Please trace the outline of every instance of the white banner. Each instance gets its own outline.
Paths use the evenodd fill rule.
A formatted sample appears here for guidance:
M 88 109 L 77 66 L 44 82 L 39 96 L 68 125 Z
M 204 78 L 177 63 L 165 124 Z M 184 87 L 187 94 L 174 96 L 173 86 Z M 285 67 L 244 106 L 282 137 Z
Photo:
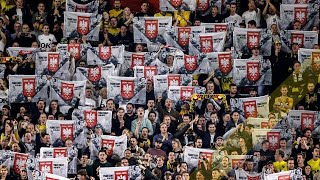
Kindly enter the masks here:
M 63 79 L 70 79 L 70 75 L 69 68 L 71 64 L 70 58 L 70 54 L 68 52 L 62 51 L 64 52 L 39 52 L 36 54 L 35 67 L 35 74 L 38 75 L 49 75 L 56 78 Z
M 195 87 L 193 86 L 170 86 L 168 90 L 168 98 L 172 100 L 174 101 L 172 102 L 178 103 L 180 101 L 182 102 L 187 101 L 191 101 L 192 94 L 194 93 L 195 89 Z
M 193 26 L 189 27 L 174 27 L 170 29 L 167 29 L 163 36 L 166 42 L 166 45 L 174 47 L 184 51 L 188 50 L 189 40 L 194 38 L 198 38 L 199 36 L 199 34 L 205 33 L 205 27 L 203 26 Z
M 261 173 L 258 173 L 250 174 L 243 169 L 237 169 L 236 171 L 235 169 L 236 179 L 239 180 L 260 180 L 261 178 Z
M 70 179 L 57 175 L 48 173 L 46 173 L 45 176 L 46 180 L 70 180 Z
M 241 115 L 247 118 L 250 117 L 257 118 L 268 118 L 269 112 L 269 96 L 267 95 L 265 96 L 256 97 L 244 98 L 231 98 L 230 100 L 231 110 L 239 112 Z
M 233 70 L 232 72 L 233 66 L 233 59 L 231 53 L 232 52 L 211 52 L 213 53 L 202 54 L 198 56 L 202 59 L 202 62 L 207 62 L 210 64 L 206 67 L 208 68 L 208 73 L 214 71 L 215 71 L 215 77 L 221 78 L 222 77 L 232 77 L 233 75 Z
M 184 155 L 184 160 L 188 165 L 190 170 L 196 167 L 200 167 L 199 166 L 201 162 L 199 161 L 206 161 L 208 168 L 208 170 L 210 170 L 213 162 L 215 161 L 215 157 L 213 156 L 214 150 L 196 148 L 185 146 Z
M 253 126 L 254 128 L 261 129 L 268 129 L 268 118 L 256 118 L 251 117 L 247 118 L 246 124 L 254 125 Z
M 233 79 L 235 84 L 240 87 L 249 86 L 251 86 L 272 85 L 272 79 L 271 64 L 269 60 L 261 60 L 263 61 L 244 59 L 234 59 L 233 68 L 233 74 L 236 74 Z
M 303 48 L 312 49 L 315 44 L 318 44 L 318 32 L 314 31 L 294 31 L 288 30 L 290 31 L 287 31 L 286 37 L 289 41 L 291 46 L 294 43 L 300 44 L 298 45 Z
M 125 49 L 123 45 L 119 46 L 109 46 L 93 47 L 88 49 L 87 52 L 87 56 L 91 58 L 88 58 L 87 60 L 87 64 L 90 65 L 103 65 L 111 63 L 115 65 L 119 64 L 123 64 L 124 60 L 124 49 Z
M 223 51 L 224 46 L 226 39 L 226 32 L 218 32 L 214 33 L 202 33 L 198 35 L 200 36 L 189 40 L 189 53 L 190 55 L 194 55 L 202 53 L 219 52 Z
M 157 71 L 158 73 L 159 71 L 157 70 L 157 66 L 136 66 L 133 68 L 134 72 L 134 77 L 139 79 L 143 78 L 147 80 L 147 79 L 152 80 L 155 75 L 158 75 Z
M 40 150 L 40 158 L 53 158 L 68 157 L 67 148 L 68 147 L 54 148 L 41 147 Z
M 99 37 L 100 25 L 102 17 L 100 14 L 85 13 L 77 12 L 65 12 L 64 15 L 64 37 L 73 39 L 74 37 L 82 38 L 82 36 L 86 36 L 88 41 L 99 41 Z
M 195 11 L 196 9 L 197 4 L 196 1 L 192 0 L 160 0 L 160 10 L 162 11 L 169 12 L 173 12 L 179 10 L 191 11 Z
M 297 110 L 290 110 L 288 114 L 288 122 L 291 128 L 295 128 L 295 129 L 299 128 L 303 130 L 307 128 L 311 129 L 311 131 L 318 127 L 319 124 L 317 123 L 320 123 L 320 112 L 318 111 Z
M 280 140 L 282 137 L 281 130 L 279 129 L 253 129 L 252 136 L 252 144 L 257 147 L 261 147 L 261 144 L 263 140 L 268 140 L 270 144 L 270 145 L 269 149 L 273 151 L 274 151 L 279 148 L 279 144 Z
M 54 78 L 51 80 L 50 97 L 52 99 L 58 100 L 58 105 L 59 103 L 60 107 L 65 106 L 73 106 L 77 101 L 77 97 L 81 98 L 80 99 L 80 105 L 84 105 L 85 99 L 85 97 L 86 81 L 64 81 Z
M 284 171 L 286 172 L 273 173 L 265 176 L 265 180 L 290 180 L 291 178 L 292 171 Z
M 313 68 L 313 64 L 319 63 L 320 61 L 320 50 L 318 49 L 310 49 L 300 48 L 298 51 L 298 60 L 301 64 L 301 68 L 303 70 L 301 71 L 310 70 Z
M 228 32 L 228 23 L 201 23 L 201 26 L 205 26 L 205 33 L 221 32 Z
M 280 25 L 281 25 L 280 29 L 293 29 L 293 25 L 295 20 L 296 20 L 300 21 L 302 26 L 302 30 L 306 31 L 311 30 L 312 26 L 317 26 L 319 22 L 319 5 L 318 7 L 317 3 L 315 7 L 311 2 L 308 6 L 308 2 L 307 2 L 303 4 L 281 4 L 280 7 L 280 17 L 281 21 Z
M 13 57 L 22 58 L 20 59 L 25 60 L 29 58 L 35 59 L 36 53 L 39 52 L 39 49 L 35 48 L 25 47 L 9 47 L 8 46 L 7 51 L 10 57 L 11 56 L 15 56 Z
M 6 68 L 6 64 L 0 64 L 0 79 L 3 79 L 4 77 L 4 73 Z
M 163 41 L 165 40 L 161 37 L 164 34 L 166 29 L 170 29 L 172 25 L 172 17 L 136 17 L 133 19 L 134 25 L 133 23 L 134 38 L 134 42 L 137 43 L 147 43 Z
M 66 11 L 71 12 L 77 12 L 88 13 L 92 13 L 97 14 L 98 12 L 99 4 L 99 0 L 91 0 L 87 1 L 79 0 L 66 0 Z
M 53 174 L 64 177 L 67 177 L 68 165 L 68 158 L 64 157 L 60 157 L 62 158 L 53 158 L 39 159 L 38 161 L 38 165 L 39 171 L 43 172 L 44 173 L 48 173 Z
M 130 77 L 108 76 L 107 78 L 108 98 L 110 98 L 114 99 L 115 103 L 120 104 L 132 103 L 135 104 L 144 104 L 146 103 L 146 99 L 145 80 L 143 79 L 139 79 L 132 77 L 131 77 Z
M 124 61 L 121 66 L 121 76 L 130 77 L 131 77 L 134 75 L 132 69 L 136 66 L 148 66 L 155 60 L 151 58 L 150 53 L 142 52 L 129 52 L 125 51 L 124 54 Z
M 110 111 L 105 111 L 87 110 L 74 110 L 72 114 L 72 119 L 75 120 L 76 124 L 77 124 L 76 131 L 76 132 L 80 132 L 82 131 L 84 127 L 86 127 L 90 129 L 95 129 L 93 128 L 98 127 L 102 128 L 103 132 L 106 133 L 111 133 L 112 119 L 112 112 Z
M 26 75 L 10 75 L 9 78 L 9 102 L 12 103 L 26 103 L 28 97 L 31 97 L 34 102 L 37 102 L 39 99 L 48 100 L 48 91 L 47 78 L 46 76 Z
M 244 168 L 244 164 L 246 160 L 251 159 L 252 159 L 253 156 L 251 155 L 228 155 L 229 161 L 230 164 L 232 169 L 237 169 Z
M 76 72 L 74 75 L 74 80 L 77 81 L 90 81 L 93 86 L 98 87 L 106 87 L 107 85 L 107 77 L 116 75 L 115 72 L 115 68 L 113 64 L 109 64 L 104 66 L 98 67 L 100 66 L 90 68 L 78 67 L 77 66 Z
M 208 55 L 207 54 L 189 55 L 183 53 L 183 52 L 179 50 L 175 53 L 174 57 L 173 68 L 173 73 L 178 74 L 197 74 L 208 73 L 208 68 L 210 67 L 209 62 L 208 60 L 204 60 L 204 57 Z
M 69 139 L 73 140 L 75 137 L 75 121 L 71 120 L 47 120 L 46 125 L 46 131 L 50 136 L 50 143 L 53 144 L 56 140 L 60 139 L 63 141 L 67 140 L 65 139 Z
M 158 87 L 154 89 L 154 93 L 156 98 L 161 95 L 164 100 L 167 96 L 167 90 L 168 90 L 170 86 L 191 86 L 192 80 L 192 75 L 176 74 L 170 74 L 166 75 L 155 75 L 153 79 L 154 87 Z
M 108 156 L 110 156 L 113 154 L 115 154 L 121 157 L 125 156 L 124 155 L 124 152 L 127 147 L 127 137 L 126 135 L 118 136 L 102 135 L 101 138 L 101 148 L 106 148 Z
M 80 60 L 87 60 L 87 52 L 90 47 L 90 45 L 88 44 L 58 44 L 56 50 L 57 48 L 57 52 L 65 51 L 71 54 L 69 55 L 72 57 L 77 61 Z
M 127 167 L 104 167 L 100 168 L 99 172 L 99 176 L 100 180 L 129 180 L 129 166 L 125 166 Z

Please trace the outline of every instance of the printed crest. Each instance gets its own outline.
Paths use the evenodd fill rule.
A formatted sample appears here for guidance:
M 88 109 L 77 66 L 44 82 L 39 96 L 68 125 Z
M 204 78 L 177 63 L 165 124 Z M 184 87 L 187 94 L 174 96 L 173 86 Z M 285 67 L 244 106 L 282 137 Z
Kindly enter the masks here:
M 260 32 L 249 32 L 248 30 L 247 35 L 247 46 L 250 50 L 251 49 L 255 46 L 259 46 L 260 44 Z
M 125 99 L 129 99 L 133 98 L 134 94 L 134 90 L 135 86 L 133 79 L 132 81 L 128 80 L 121 80 L 121 96 Z
M 102 143 L 101 145 L 102 147 L 107 149 L 107 154 L 108 156 L 112 156 L 113 152 L 113 149 L 115 145 L 115 141 L 113 140 L 102 139 L 101 143 Z
M 144 69 L 144 77 L 148 79 L 149 80 L 153 80 L 153 78 L 156 74 L 157 76 L 157 67 L 155 66 L 145 66 Z
M 31 97 L 35 96 L 36 92 L 36 82 L 35 78 L 22 78 L 22 85 L 23 95 L 26 97 Z
M 307 7 L 294 7 L 294 19 L 300 21 L 301 23 L 301 25 L 305 25 L 307 21 L 308 12 L 307 11 Z
M 95 82 L 100 80 L 101 78 L 101 74 L 102 72 L 101 67 L 96 67 L 92 68 L 88 68 L 88 78 L 91 82 Z
M 61 96 L 64 100 L 69 101 L 73 99 L 74 95 L 74 84 L 63 83 L 62 81 L 61 86 Z
M 227 24 L 214 24 L 214 32 L 227 32 L 228 26 Z
M 99 56 L 102 60 L 106 61 L 107 60 L 111 57 L 111 52 L 112 54 L 111 47 L 109 46 L 102 46 L 100 47 L 99 48 Z
M 245 65 L 247 65 L 247 79 L 250 81 L 258 81 L 260 78 L 260 63 L 258 62 L 249 62 Z
M 57 72 L 59 68 L 60 59 L 59 54 L 56 54 L 48 53 L 47 60 L 48 58 L 48 70 L 51 72 Z
M 296 43 L 300 46 L 298 47 L 304 47 L 304 34 L 302 33 L 294 33 L 294 31 L 291 35 L 291 43 L 294 44 L 292 43 Z
M 15 173 L 19 174 L 21 173 L 21 169 L 24 168 L 26 168 L 26 163 L 29 156 L 28 154 L 16 153 L 14 155 L 13 169 Z
M 71 124 L 60 124 L 60 130 L 61 140 L 64 141 L 67 139 L 73 139 L 74 135 L 73 136 L 74 132 L 74 126 Z
M 65 157 L 69 157 L 67 155 L 67 148 L 54 148 L 53 151 L 53 158 Z
M 213 40 L 212 36 L 200 36 L 200 49 L 202 53 L 208 53 L 213 52 Z
M 144 54 L 142 54 L 132 53 L 131 58 L 131 68 L 133 68 L 135 66 L 144 66 L 144 58 L 145 60 Z
M 97 111 L 93 110 L 85 110 L 84 113 L 84 119 L 87 127 L 92 128 L 96 126 L 97 122 L 97 115 L 98 117 Z
M 152 39 L 156 38 L 158 35 L 158 20 L 145 20 L 145 34 L 147 38 Z
M 181 46 L 188 46 L 190 37 L 191 29 L 192 28 L 184 27 L 178 27 L 178 44 Z
M 230 53 L 228 54 L 218 54 L 218 58 L 219 68 L 222 73 L 226 75 L 230 73 L 232 69 L 233 65 L 232 67 L 232 58 Z
M 267 139 L 270 144 L 270 150 L 274 151 L 279 148 L 280 132 L 267 132 Z
M 43 161 L 39 162 L 39 171 L 48 173 L 52 174 L 53 172 L 53 162 L 51 161 Z
M 301 129 L 303 130 L 307 128 L 312 130 L 311 131 L 314 129 L 314 125 L 315 117 L 314 113 L 303 112 L 305 113 L 301 113 Z
M 194 91 L 194 87 L 181 87 L 180 90 L 180 97 L 182 101 L 190 101 L 193 93 Z
M 247 118 L 251 117 L 256 118 L 257 116 L 257 105 L 255 100 L 251 101 L 249 101 L 243 102 L 243 104 L 245 116 Z
M 128 170 L 125 170 L 121 171 L 114 171 L 114 179 L 117 180 L 128 180 L 129 179 L 128 176 L 129 178 L 128 174 Z
M 195 55 L 186 55 L 185 53 L 184 58 L 184 64 L 187 71 L 195 71 L 197 68 L 197 56 Z
M 67 49 L 70 54 L 70 56 L 74 58 L 75 60 L 79 60 L 80 58 L 81 47 L 80 44 L 68 44 Z
M 90 23 L 90 17 L 78 16 L 77 23 L 77 30 L 79 34 L 84 35 L 88 34 L 89 33 Z
M 169 75 L 167 76 L 168 80 L 168 88 L 171 86 L 180 86 L 181 80 L 181 79 L 180 75 Z

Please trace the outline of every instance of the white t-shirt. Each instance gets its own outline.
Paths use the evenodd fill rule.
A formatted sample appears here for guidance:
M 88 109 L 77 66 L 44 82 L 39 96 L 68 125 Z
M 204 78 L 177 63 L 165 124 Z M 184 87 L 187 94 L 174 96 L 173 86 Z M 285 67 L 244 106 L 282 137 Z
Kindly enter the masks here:
M 267 14 L 266 22 L 267 24 L 267 28 L 270 29 L 271 29 L 271 25 L 273 24 L 277 24 L 278 28 L 281 28 L 279 26 L 280 18 L 275 14 L 276 15 L 271 15 Z
M 51 49 L 52 45 L 53 42 L 57 42 L 57 41 L 54 35 L 53 34 L 45 35 L 43 34 L 38 36 L 38 40 L 40 45 L 40 49 L 45 51 L 49 51 Z
M 227 23 L 228 23 L 230 30 L 233 31 L 234 27 L 239 27 L 239 25 L 243 20 L 241 16 L 237 14 L 233 15 L 228 16 L 230 17 L 225 18 L 224 22 Z
M 256 23 L 257 27 L 260 27 L 261 13 L 259 8 L 257 8 L 257 12 L 255 11 L 247 11 L 243 13 L 242 18 L 243 18 L 245 22 L 247 27 L 248 27 L 248 22 L 252 20 L 254 20 Z

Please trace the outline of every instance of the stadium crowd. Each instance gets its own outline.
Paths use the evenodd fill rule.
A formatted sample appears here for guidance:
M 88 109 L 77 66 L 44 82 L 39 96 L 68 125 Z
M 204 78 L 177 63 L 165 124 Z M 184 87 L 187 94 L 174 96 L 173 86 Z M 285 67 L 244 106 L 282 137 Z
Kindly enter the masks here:
M 224 2 L 219 6 L 209 3 L 209 10 L 206 14 L 200 10 L 192 11 L 178 9 L 173 12 L 160 11 L 156 12 L 149 11 L 149 2 L 141 2 L 141 10 L 133 13 L 129 7 L 123 7 L 121 0 L 99 0 L 98 14 L 102 15 L 98 42 L 88 41 L 86 35 L 76 38 L 67 38 L 64 34 L 66 2 L 59 0 L 33 1 L 22 0 L 1 0 L 0 37 L 0 49 L 2 78 L 0 82 L 1 112 L 0 149 L 29 155 L 33 158 L 39 158 L 42 148 L 66 147 L 77 152 L 76 163 L 76 173 L 68 173 L 68 178 L 83 180 L 99 180 L 100 168 L 113 167 L 137 166 L 139 178 L 147 180 L 172 180 L 204 179 L 225 180 L 239 179 L 239 170 L 243 170 L 247 174 L 259 174 L 259 178 L 275 173 L 300 170 L 302 176 L 290 179 L 320 180 L 319 140 L 320 134 L 319 124 L 320 88 L 320 60 L 313 62 L 306 70 L 302 71 L 303 62 L 299 61 L 298 49 L 303 47 L 298 43 L 291 43 L 289 50 L 284 51 L 281 36 L 281 27 L 280 10 L 281 0 L 271 0 Z M 213 72 L 192 75 L 192 86 L 203 88 L 206 95 L 219 94 L 217 98 L 210 96 L 192 96 L 192 100 L 184 101 L 180 104 L 154 91 L 158 88 L 153 82 L 153 79 L 146 79 L 146 100 L 144 105 L 131 103 L 119 104 L 112 98 L 107 97 L 112 90 L 106 87 L 95 87 L 88 79 L 84 94 L 80 94 L 70 108 L 62 111 L 58 99 L 34 99 L 27 97 L 25 102 L 11 103 L 9 99 L 10 90 L 9 86 L 12 75 L 36 75 L 34 55 L 24 59 L 16 59 L 7 52 L 8 47 L 31 47 L 43 52 L 57 52 L 59 44 L 86 44 L 95 47 L 124 45 L 125 51 L 132 52 L 148 52 L 153 45 L 134 42 L 134 17 L 172 17 L 172 27 L 200 26 L 204 23 L 228 23 L 229 26 L 253 29 L 267 29 L 272 37 L 272 46 L 268 49 L 270 56 L 262 56 L 260 46 L 255 45 L 237 59 L 267 60 L 271 62 L 272 76 L 272 85 L 239 87 L 232 81 L 236 74 L 230 77 L 222 77 Z M 52 143 L 52 137 L 46 126 L 47 120 L 74 120 L 73 112 L 81 108 L 86 109 L 112 112 L 111 133 L 105 133 L 102 126 L 83 126 L 85 145 L 79 149 L 75 138 L 59 139 Z M 281 129 L 289 133 L 288 137 L 279 138 L 275 143 L 265 139 L 258 144 L 253 144 L 254 120 L 231 108 L 233 99 L 261 97 L 268 94 L 269 113 L 266 119 L 266 130 Z M 94 139 L 99 139 L 102 135 L 127 136 L 127 143 L 122 156 L 113 153 L 108 147 L 92 148 Z M 306 128 L 291 126 L 288 116 L 292 110 L 311 111 L 317 114 L 314 118 L 314 125 Z M 16 171 L 2 160 L 1 159 L 0 180 L 27 179 L 35 179 L 27 174 L 27 162 Z M 212 159 L 199 155 L 197 165 L 188 163 L 186 159 L 186 147 L 214 150 Z M 95 68 L 86 61 L 92 57 L 75 61 L 71 55 L 70 64 L 75 63 L 75 68 L 69 67 L 71 80 L 78 67 Z M 301 31 L 304 23 L 296 19 L 289 30 Z M 167 55 L 164 62 L 170 70 L 174 63 L 174 56 Z M 245 155 L 243 161 L 234 164 L 229 156 Z M 234 50 L 232 41 L 223 47 L 223 51 L 228 52 Z M 319 23 L 304 31 L 318 31 Z M 85 97 L 85 105 L 79 106 L 80 97 Z M 222 95 L 226 103 L 217 105 Z M 178 4 L 180 0 L 172 0 L 169 2 Z M 167 48 L 168 44 L 162 44 L 159 48 Z M 312 48 L 319 49 L 318 41 Z M 131 179 L 135 179 L 132 174 Z

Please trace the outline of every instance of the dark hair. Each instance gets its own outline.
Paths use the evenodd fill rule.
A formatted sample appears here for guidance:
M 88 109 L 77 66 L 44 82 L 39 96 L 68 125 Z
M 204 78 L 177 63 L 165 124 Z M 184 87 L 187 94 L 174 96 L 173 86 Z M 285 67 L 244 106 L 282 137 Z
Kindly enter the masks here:
M 252 20 L 251 19 L 248 23 L 248 25 L 252 25 L 256 27 L 256 21 Z

